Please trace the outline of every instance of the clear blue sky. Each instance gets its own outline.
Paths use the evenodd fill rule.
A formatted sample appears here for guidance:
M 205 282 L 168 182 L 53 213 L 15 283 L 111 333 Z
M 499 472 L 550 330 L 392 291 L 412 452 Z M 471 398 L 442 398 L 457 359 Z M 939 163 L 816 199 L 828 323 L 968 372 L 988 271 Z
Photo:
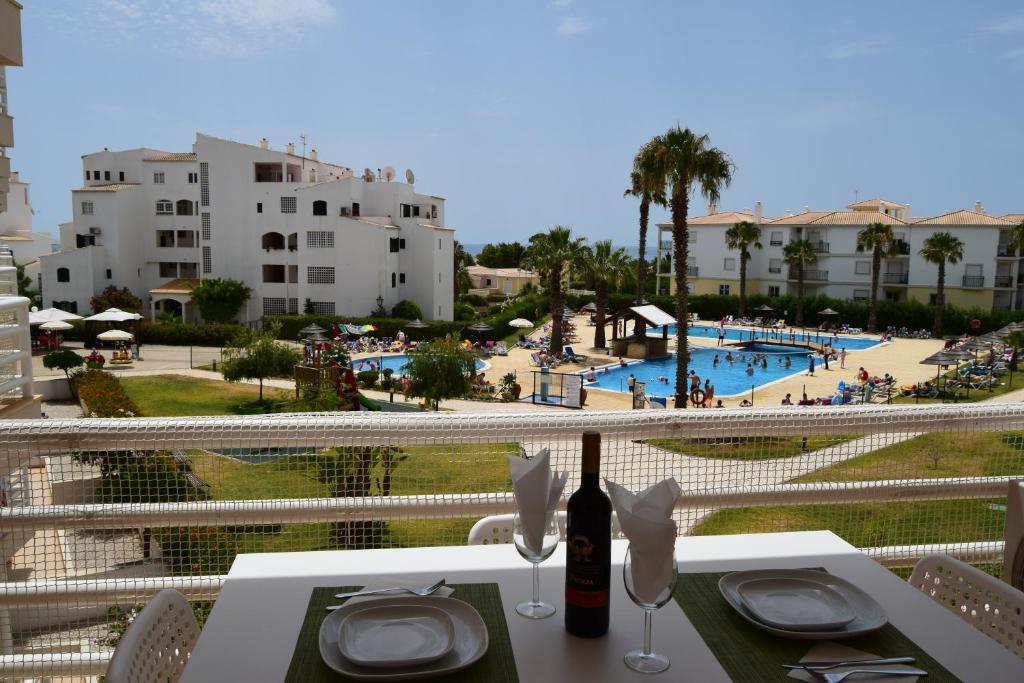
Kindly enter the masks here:
M 10 108 L 17 121 L 14 165 L 32 183 L 38 230 L 52 231 L 70 216 L 70 188 L 81 184 L 80 155 L 106 147 L 188 150 L 196 130 L 251 143 L 266 135 L 277 149 L 303 132 L 322 158 L 352 166 L 414 168 L 419 190 L 448 197 L 448 220 L 464 243 L 520 239 L 556 223 L 570 224 L 589 238 L 611 238 L 621 244 L 636 244 L 636 202 L 621 198 L 633 154 L 641 143 L 677 123 L 707 134 L 736 161 L 735 183 L 724 195 L 722 207 L 738 209 L 763 200 L 766 212 L 841 207 L 854 199 L 880 196 L 911 203 L 916 216 L 969 206 L 979 198 L 991 212 L 1024 211 L 1024 9 L 1019 2 L 787 2 L 577 1 L 513 2 L 356 2 L 320 0 L 23 0 L 24 68 L 8 69 Z

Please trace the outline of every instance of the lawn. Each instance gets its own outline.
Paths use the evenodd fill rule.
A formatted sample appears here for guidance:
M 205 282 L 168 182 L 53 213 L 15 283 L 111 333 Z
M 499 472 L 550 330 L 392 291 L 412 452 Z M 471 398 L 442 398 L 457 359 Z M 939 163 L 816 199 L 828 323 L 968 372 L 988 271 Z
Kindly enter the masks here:
M 694 535 L 703 535 L 829 529 L 857 547 L 988 540 L 1000 540 L 1005 519 L 1002 500 L 951 500 L 937 501 L 866 504 L 798 505 L 723 510 L 712 514 L 694 529 Z M 929 433 L 797 478 L 794 482 L 832 482 L 905 478 L 909 479 L 964 476 L 999 476 L 1024 472 L 1024 434 L 1018 432 Z
M 1011 374 L 1000 375 L 998 385 L 993 387 L 990 392 L 989 388 L 971 389 L 969 393 L 964 389 L 957 390 L 956 402 L 978 402 L 1016 390 L 1024 388 L 1024 382 L 1020 376 L 1021 372 L 1013 372 L 1011 383 Z M 894 396 L 892 400 L 893 404 L 938 403 L 944 402 L 942 398 L 924 398 L 916 399 L 912 397 Z M 950 372 L 944 378 L 949 379 L 956 379 L 955 372 Z M 952 402 L 952 398 L 945 398 L 945 402 Z
M 759 437 L 704 438 L 684 439 L 677 438 L 663 439 L 652 439 L 645 442 L 650 445 L 664 450 L 691 456 L 717 459 L 762 460 L 790 457 L 840 444 L 855 437 L 836 435 L 809 435 L 805 437 L 796 436 L 774 437 L 767 436 Z
M 259 386 L 242 383 L 234 384 L 222 381 L 175 375 L 119 377 L 125 390 L 146 416 L 232 415 L 246 412 L 243 405 L 256 403 L 259 395 Z M 290 399 L 292 393 L 265 386 L 264 399 Z

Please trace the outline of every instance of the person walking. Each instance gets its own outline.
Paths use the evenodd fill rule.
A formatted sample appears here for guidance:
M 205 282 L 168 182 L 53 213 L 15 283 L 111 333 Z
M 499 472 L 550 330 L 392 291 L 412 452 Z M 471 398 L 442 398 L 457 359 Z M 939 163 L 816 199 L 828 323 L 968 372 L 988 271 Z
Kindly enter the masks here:
M 704 384 L 705 398 L 706 402 L 705 405 L 711 405 L 711 401 L 713 398 L 715 389 L 713 384 L 710 379 L 706 379 Z
M 826 349 L 825 353 L 823 354 L 824 362 L 824 368 L 827 372 L 829 369 L 829 360 L 830 352 Z
M 813 355 L 809 355 L 808 360 L 808 375 L 813 377 L 815 372 L 815 358 Z
M 845 369 L 845 364 L 847 353 L 845 347 L 842 347 L 839 354 L 840 365 L 841 369 Z

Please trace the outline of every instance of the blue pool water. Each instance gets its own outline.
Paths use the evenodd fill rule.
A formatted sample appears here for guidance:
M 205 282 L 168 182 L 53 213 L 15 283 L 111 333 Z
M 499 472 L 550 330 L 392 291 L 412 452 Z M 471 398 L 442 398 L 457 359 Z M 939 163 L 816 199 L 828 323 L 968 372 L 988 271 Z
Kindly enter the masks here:
M 807 371 L 808 357 L 812 354 L 805 348 L 754 344 L 744 348 L 729 347 L 691 349 L 689 368 L 700 376 L 702 386 L 705 379 L 711 379 L 717 397 L 741 394 L 767 383 Z M 646 392 L 648 396 L 674 396 L 675 386 L 676 354 L 666 358 L 633 362 L 624 367 L 609 367 L 607 373 L 600 369 L 597 373 L 597 381 L 589 385 L 611 390 L 628 392 L 628 377 L 632 373 L 638 381 L 646 382 Z M 745 371 L 755 352 L 767 354 L 767 368 L 763 369 L 760 365 L 754 367 L 753 375 L 748 376 Z M 735 359 L 732 364 L 725 361 L 725 355 L 730 350 Z M 783 361 L 787 355 L 790 359 L 790 368 L 786 368 Z M 720 362 L 717 368 L 713 367 L 713 361 L 717 354 Z M 820 365 L 821 358 L 816 356 L 816 363 Z M 668 382 L 660 381 L 660 377 L 666 377 Z
M 391 369 L 394 375 L 398 376 L 402 374 L 402 368 L 407 362 L 407 357 L 403 354 L 391 355 L 367 357 L 353 361 L 353 371 L 358 372 L 372 369 L 370 363 L 374 363 L 374 369 L 378 364 L 382 364 L 384 369 Z M 476 360 L 476 367 L 477 371 L 487 368 L 488 364 L 480 360 Z
M 859 350 L 872 347 L 880 343 L 878 337 L 838 335 L 834 337 L 825 333 L 794 333 L 791 338 L 789 331 L 771 332 L 766 332 L 760 328 L 727 327 L 725 329 L 727 341 L 751 341 L 752 332 L 755 336 L 755 340 L 765 339 L 765 333 L 772 341 L 787 342 L 822 342 L 831 341 L 836 350 L 845 347 L 849 350 Z M 697 326 L 691 325 L 688 329 L 688 336 L 718 339 L 718 326 Z M 661 328 L 648 328 L 648 336 L 661 336 Z M 673 337 L 676 333 L 676 325 L 669 325 L 668 334 Z

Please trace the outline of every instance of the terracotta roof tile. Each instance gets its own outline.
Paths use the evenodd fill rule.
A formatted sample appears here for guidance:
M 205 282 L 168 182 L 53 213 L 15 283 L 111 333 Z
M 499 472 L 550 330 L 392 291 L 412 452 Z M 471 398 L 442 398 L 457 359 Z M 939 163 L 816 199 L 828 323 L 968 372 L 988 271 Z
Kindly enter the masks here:
M 197 161 L 197 154 L 193 152 L 154 152 L 145 156 L 143 160 L 146 161 Z
M 139 183 L 112 183 L 102 185 L 86 186 L 74 189 L 75 192 L 114 192 L 139 186 Z
M 782 216 L 767 222 L 779 225 L 801 225 L 813 222 L 833 212 L 829 211 L 810 211 L 787 216 Z
M 961 209 L 936 216 L 923 218 L 913 221 L 914 225 L 976 225 L 1009 226 L 1013 224 L 1010 220 L 972 211 Z
M 700 216 L 688 216 L 687 221 L 687 225 L 726 225 L 730 226 L 738 222 L 745 221 L 754 222 L 754 214 L 734 211 L 726 211 Z M 668 227 L 672 225 L 671 220 L 657 224 L 664 227 Z
M 1009 221 L 1012 223 L 1017 224 L 1024 222 L 1024 213 L 1011 213 L 1000 216 L 1001 219 Z
M 149 293 L 162 294 L 190 294 L 193 289 L 200 284 L 199 278 L 178 278 L 171 280 L 156 288 L 151 289 Z
M 905 208 L 907 205 L 897 202 L 881 198 L 874 198 L 863 200 L 850 204 L 845 207 L 850 209 L 867 208 L 873 208 L 877 209 L 882 203 L 889 207 Z
M 906 225 L 906 222 L 893 216 L 877 212 L 865 211 L 838 211 L 831 212 L 809 223 L 813 225 L 868 225 L 875 222 L 891 225 Z

